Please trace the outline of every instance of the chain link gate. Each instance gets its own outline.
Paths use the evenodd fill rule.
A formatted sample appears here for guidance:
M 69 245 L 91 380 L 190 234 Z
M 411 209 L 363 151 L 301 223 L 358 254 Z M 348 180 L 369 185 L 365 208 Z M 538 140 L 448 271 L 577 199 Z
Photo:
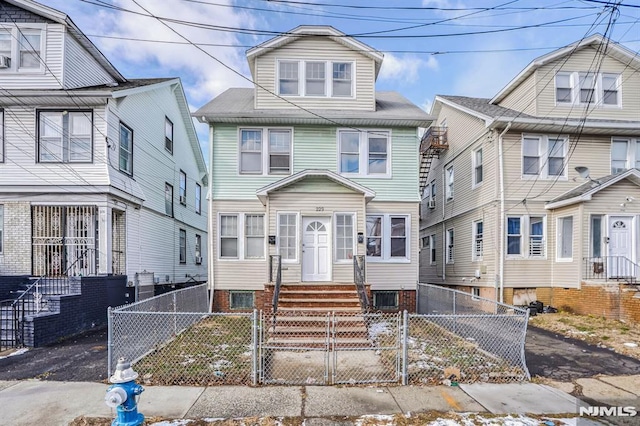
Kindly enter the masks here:
M 310 312 L 282 312 L 275 315 L 268 313 L 261 313 L 261 324 L 258 342 L 260 363 L 259 382 L 265 384 L 315 385 L 399 382 L 401 375 L 401 314 L 323 313 L 311 313 Z

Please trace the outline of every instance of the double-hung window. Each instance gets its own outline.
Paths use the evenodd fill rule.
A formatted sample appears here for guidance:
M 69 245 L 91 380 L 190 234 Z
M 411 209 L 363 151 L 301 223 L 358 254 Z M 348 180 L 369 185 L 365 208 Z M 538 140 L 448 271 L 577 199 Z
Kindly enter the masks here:
M 201 214 L 201 196 L 202 192 L 201 185 L 197 183 L 195 185 L 195 211 L 197 214 Z
M 39 162 L 60 162 L 64 163 L 81 162 L 92 162 L 92 141 L 93 115 L 91 110 L 84 111 L 38 111 L 38 142 Z
M 121 122 L 118 130 L 120 130 L 119 137 L 119 170 L 129 175 L 133 175 L 133 130 Z
M 280 96 L 335 97 L 354 97 L 354 62 L 346 62 L 308 61 L 300 60 L 278 60 L 277 92 Z
M 473 151 L 473 186 L 477 186 L 483 182 L 483 151 L 481 147 L 480 149 Z
M 390 135 L 388 131 L 379 130 L 361 131 L 343 130 L 338 132 L 339 166 L 340 173 L 365 176 L 389 176 L 391 172 L 389 153 L 390 151 Z
M 186 205 L 187 189 L 186 187 L 187 183 L 187 176 L 185 172 L 181 170 L 180 169 L 179 176 L 179 200 L 180 204 L 185 205 Z
M 202 242 L 201 235 L 197 234 L 195 234 L 195 264 L 201 264 L 202 262 Z
M 455 246 L 454 245 L 454 230 L 453 228 L 446 230 L 446 264 L 450 264 L 454 263 Z
M 558 218 L 557 227 L 557 260 L 562 261 L 567 261 L 572 259 L 573 255 L 573 217 L 571 216 Z
M 544 216 L 507 216 L 507 257 L 546 258 L 546 220 Z
M 298 230 L 297 232 L 298 217 L 296 213 L 278 213 L 277 217 L 278 225 L 278 252 L 280 255 L 283 262 L 293 262 L 297 261 L 297 241 Z
M 265 238 L 264 215 L 256 213 L 238 214 L 240 213 L 222 213 L 219 217 L 219 258 L 224 259 L 239 259 L 252 260 L 265 258 Z
M 240 174 L 291 174 L 292 153 L 292 131 L 289 129 L 240 129 L 240 153 L 239 170 Z
M 403 261 L 409 259 L 410 248 L 409 244 L 410 224 L 409 216 L 405 215 L 395 215 L 385 214 L 383 215 L 368 215 L 366 219 L 366 252 L 367 256 L 370 260 L 393 261 Z
M 633 167 L 640 169 L 640 139 L 626 138 L 612 138 L 611 147 L 611 173 L 613 174 L 618 173 Z
M 576 104 L 585 105 L 594 105 L 600 107 L 621 107 L 621 75 L 613 73 L 571 72 L 562 71 L 555 74 L 555 99 L 557 105 L 572 105 Z
M 174 133 L 173 124 L 171 120 L 169 118 L 165 117 L 165 148 L 169 153 L 173 153 L 173 143 Z
M 45 60 L 42 49 L 46 44 L 46 33 L 42 30 L 44 24 L 25 24 L 15 25 L 11 28 L 0 28 L 0 54 L 3 58 L 3 65 L 0 72 L 25 72 L 29 73 L 42 71 L 45 67 Z
M 186 230 L 180 228 L 179 233 L 179 263 L 183 264 L 186 263 Z
M 165 214 L 171 217 L 173 217 L 173 187 L 170 183 L 165 183 Z
M 436 235 L 434 234 L 429 236 L 429 244 L 430 248 L 429 261 L 432 265 L 436 263 L 436 253 L 437 255 L 436 246 Z
M 540 135 L 524 135 L 522 139 L 522 174 L 523 178 L 557 179 L 559 177 L 566 178 L 567 174 L 566 160 L 568 148 L 568 140 L 564 137 Z
M 477 261 L 482 260 L 483 254 L 483 221 L 477 221 L 473 223 L 473 253 L 472 260 Z
M 335 216 L 335 232 L 336 246 L 335 257 L 336 261 L 348 261 L 353 258 L 355 238 L 354 239 L 355 227 L 355 219 L 353 214 L 337 213 Z
M 445 175 L 445 193 L 447 201 L 453 200 L 454 196 L 454 170 L 453 165 L 446 168 Z
M 40 56 L 41 46 L 41 31 L 20 30 L 19 45 L 19 69 L 39 70 L 41 67 L 41 60 Z

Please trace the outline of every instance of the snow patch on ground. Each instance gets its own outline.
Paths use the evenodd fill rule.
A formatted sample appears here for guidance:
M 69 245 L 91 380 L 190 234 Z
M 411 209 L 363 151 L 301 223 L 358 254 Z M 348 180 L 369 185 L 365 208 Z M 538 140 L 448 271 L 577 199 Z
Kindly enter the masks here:
M 30 349 L 26 348 L 21 348 L 9 354 L 4 356 L 0 356 L 0 359 L 8 358 L 8 357 L 20 355 L 25 353 Z

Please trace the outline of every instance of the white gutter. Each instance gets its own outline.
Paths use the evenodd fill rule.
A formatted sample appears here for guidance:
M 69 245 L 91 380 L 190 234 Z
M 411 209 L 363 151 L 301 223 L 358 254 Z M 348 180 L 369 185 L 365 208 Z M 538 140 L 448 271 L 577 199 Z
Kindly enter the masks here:
M 503 136 L 510 128 L 512 123 L 510 121 L 498 137 L 499 174 L 500 194 L 500 234 L 499 271 L 499 302 L 504 304 L 504 270 L 505 248 L 505 206 L 504 167 L 503 144 Z

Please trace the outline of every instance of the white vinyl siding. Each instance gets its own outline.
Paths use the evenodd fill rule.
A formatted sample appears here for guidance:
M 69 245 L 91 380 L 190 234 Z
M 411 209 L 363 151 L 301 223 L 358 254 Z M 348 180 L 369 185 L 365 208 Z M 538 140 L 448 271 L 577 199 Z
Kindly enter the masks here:
M 58 78 L 62 81 L 65 88 L 74 88 L 96 86 L 113 83 L 115 82 L 114 78 L 98 63 L 72 35 L 65 31 L 61 31 L 48 24 L 46 40 L 47 44 L 47 65 L 50 70 L 53 66 L 51 59 L 59 54 L 57 51 L 53 54 L 51 43 L 52 37 L 64 37 L 64 53 L 60 56 L 64 63 L 64 73 Z

